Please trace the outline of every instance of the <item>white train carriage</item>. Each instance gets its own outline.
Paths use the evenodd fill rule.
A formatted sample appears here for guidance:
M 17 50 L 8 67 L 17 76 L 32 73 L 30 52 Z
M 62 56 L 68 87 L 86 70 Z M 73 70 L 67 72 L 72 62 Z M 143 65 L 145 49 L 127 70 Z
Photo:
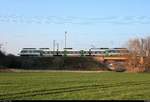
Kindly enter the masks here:
M 51 54 L 54 56 L 63 56 L 64 55 L 64 51 L 51 51 Z
M 129 50 L 125 48 L 123 49 L 124 48 L 120 49 L 120 55 L 129 55 Z
M 41 52 L 41 56 L 48 57 L 53 56 L 53 52 L 49 50 L 51 49 L 47 48 L 39 48 L 39 49 Z
M 91 51 L 91 55 L 94 56 L 104 56 L 106 53 L 107 52 L 109 51 L 109 48 L 91 48 L 90 51 Z
M 128 49 L 124 48 L 114 48 L 109 50 L 109 55 L 112 56 L 118 56 L 127 55 L 129 53 Z
M 80 56 L 80 51 L 66 51 L 67 56 Z
M 58 56 L 65 56 L 63 55 L 70 56 L 115 56 L 128 55 L 129 51 L 125 48 L 111 48 L 113 49 L 105 48 L 93 48 L 88 51 L 83 50 L 77 51 L 78 50 L 73 50 L 57 51 L 52 51 L 48 48 L 38 48 L 40 49 L 32 48 L 23 48 L 20 53 L 19 55 L 22 56 L 42 56 L 40 57 L 44 56 L 42 57 Z
M 36 49 L 37 48 L 23 48 L 19 54 L 21 56 L 41 56 L 41 51 Z
M 65 56 L 63 55 L 70 56 L 88 56 L 89 55 L 89 51 L 79 50 L 81 51 L 74 50 L 70 50 L 68 51 L 57 51 L 60 53 L 57 55 L 61 56 L 59 55 Z M 56 52 L 55 51 L 55 53 L 56 53 Z

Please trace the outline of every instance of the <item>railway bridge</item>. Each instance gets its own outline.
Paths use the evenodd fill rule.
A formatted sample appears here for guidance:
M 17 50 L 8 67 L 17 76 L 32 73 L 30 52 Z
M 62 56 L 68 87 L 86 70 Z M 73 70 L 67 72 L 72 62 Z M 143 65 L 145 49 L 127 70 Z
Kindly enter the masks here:
M 101 62 L 107 62 L 105 61 L 109 62 L 114 61 L 112 62 L 123 61 L 124 62 L 128 60 L 128 56 L 94 56 L 94 59 Z

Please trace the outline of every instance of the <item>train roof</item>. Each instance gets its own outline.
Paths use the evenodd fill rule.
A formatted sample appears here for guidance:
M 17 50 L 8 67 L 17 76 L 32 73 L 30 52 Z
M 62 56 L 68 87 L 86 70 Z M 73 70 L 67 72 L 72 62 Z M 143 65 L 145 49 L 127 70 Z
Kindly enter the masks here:
M 29 50 L 27 49 L 33 50 L 37 49 L 35 48 L 23 48 L 23 50 Z
M 115 49 L 128 49 L 126 48 L 112 48 Z
M 108 49 L 110 48 L 90 48 L 93 50 L 98 50 L 105 49 L 103 50 Z
M 44 50 L 49 50 L 51 48 L 38 48 Z

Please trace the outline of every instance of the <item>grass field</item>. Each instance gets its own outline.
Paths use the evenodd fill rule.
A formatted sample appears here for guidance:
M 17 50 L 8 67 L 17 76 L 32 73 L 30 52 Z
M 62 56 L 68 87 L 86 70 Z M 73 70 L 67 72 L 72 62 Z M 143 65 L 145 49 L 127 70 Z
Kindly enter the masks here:
M 67 72 L 33 72 L 22 72 L 20 73 L 0 73 L 0 100 L 8 100 L 6 99 L 15 100 L 50 100 L 58 100 L 98 100 L 109 99 L 107 100 L 118 99 L 116 100 L 125 99 L 134 99 L 132 100 L 140 99 L 149 100 L 150 98 L 150 74 L 146 73 L 124 73 L 106 72 L 102 72 L 98 73 L 94 72 L 89 73 Z

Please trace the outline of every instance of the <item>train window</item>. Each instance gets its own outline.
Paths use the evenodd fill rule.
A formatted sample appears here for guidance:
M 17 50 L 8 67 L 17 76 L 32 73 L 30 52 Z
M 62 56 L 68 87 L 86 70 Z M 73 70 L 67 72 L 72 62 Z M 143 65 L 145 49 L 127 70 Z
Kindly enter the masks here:
M 100 51 L 100 54 L 104 54 L 104 52 Z
M 41 53 L 43 51 L 36 50 L 38 51 L 34 51 L 37 53 Z
M 27 51 L 27 53 L 30 53 L 30 51 Z
M 43 52 L 46 54 L 49 54 L 49 52 L 47 51 Z
M 38 51 L 32 51 L 32 53 L 36 53 Z
M 93 54 L 93 51 L 92 51 L 89 53 Z
M 78 51 L 75 51 L 75 54 L 78 54 Z
M 40 51 L 34 51 L 31 53 L 40 53 Z
M 119 50 L 119 53 L 123 53 L 124 51 Z
M 113 50 L 110 50 L 109 53 L 113 53 Z
M 32 51 L 29 51 L 27 52 L 32 53 Z
M 128 53 L 128 51 L 127 50 L 123 50 L 123 51 L 120 52 L 122 53 Z
M 49 50 L 47 53 L 48 54 L 50 54 Z
M 48 53 L 44 51 L 42 53 L 46 54 Z
M 52 51 L 49 52 L 52 54 L 54 54 L 54 52 Z
M 61 54 L 64 54 L 64 51 L 61 51 Z
M 119 51 L 118 49 L 117 53 L 121 53 L 120 49 Z
M 85 54 L 88 54 L 88 51 L 84 51 Z
M 116 51 L 115 50 L 111 50 L 111 53 L 116 53 Z
M 29 52 L 24 50 L 22 51 L 21 52 L 21 53 L 25 53 Z
M 118 53 L 118 50 L 114 50 L 114 53 Z

